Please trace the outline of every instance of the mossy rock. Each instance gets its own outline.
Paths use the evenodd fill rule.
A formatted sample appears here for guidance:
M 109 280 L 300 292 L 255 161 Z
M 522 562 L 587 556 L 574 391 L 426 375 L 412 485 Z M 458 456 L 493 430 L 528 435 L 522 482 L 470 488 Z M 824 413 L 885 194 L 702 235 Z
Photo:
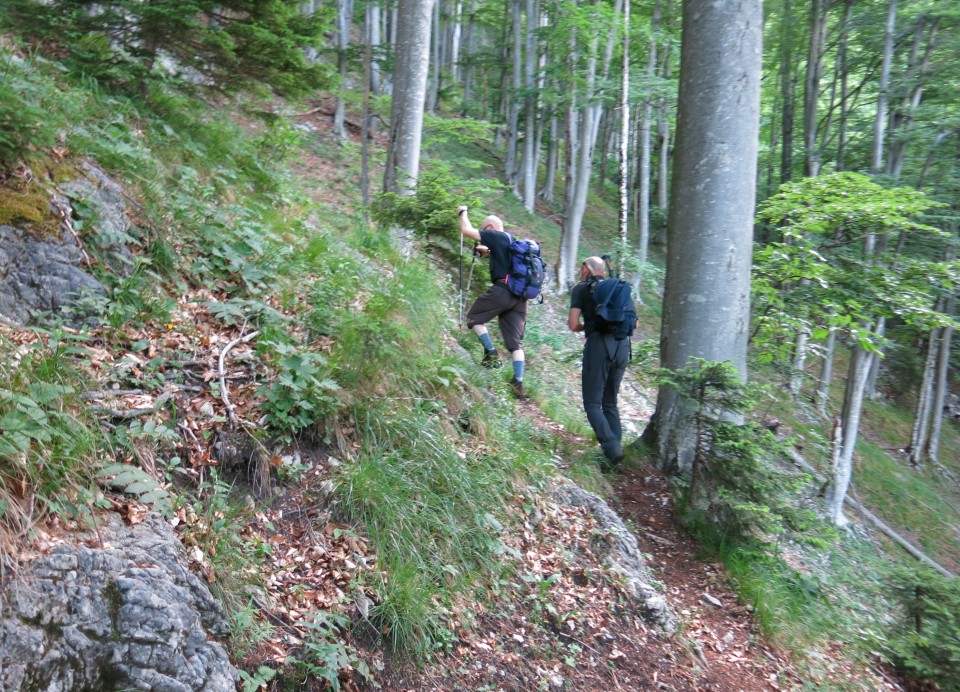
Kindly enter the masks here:
M 0 224 L 21 226 L 28 229 L 39 238 L 56 237 L 59 227 L 59 221 L 52 212 L 49 191 L 44 187 L 35 181 L 12 179 L 8 179 L 0 183 Z

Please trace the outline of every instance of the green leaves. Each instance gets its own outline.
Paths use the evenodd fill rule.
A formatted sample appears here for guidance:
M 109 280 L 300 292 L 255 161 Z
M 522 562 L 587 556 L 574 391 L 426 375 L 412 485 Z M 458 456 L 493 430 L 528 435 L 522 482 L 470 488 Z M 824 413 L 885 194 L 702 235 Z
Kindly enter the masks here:
M 265 342 L 263 347 L 272 347 L 276 356 L 275 365 L 277 373 L 276 381 L 260 389 L 265 399 L 261 407 L 265 414 L 266 422 L 282 436 L 288 438 L 308 427 L 317 423 L 335 411 L 339 401 L 336 396 L 340 387 L 327 367 L 327 360 L 321 353 L 310 351 L 301 351 L 285 343 Z
M 169 81 L 195 85 L 199 74 L 208 86 L 228 90 L 257 83 L 265 84 L 281 94 L 303 94 L 330 86 L 332 72 L 329 66 L 308 60 L 305 49 L 319 46 L 332 13 L 328 7 L 303 16 L 299 2 L 288 0 L 225 0 L 156 0 L 146 3 L 135 0 L 116 0 L 88 9 L 66 0 L 45 3 L 15 0 L 8 20 L 17 28 L 42 41 L 56 42 L 68 51 L 65 62 L 77 73 L 135 93 L 150 83 Z M 65 35 L 74 40 L 63 41 Z
M 890 641 L 894 662 L 917 678 L 931 678 L 945 689 L 956 689 L 956 672 L 960 657 L 960 579 L 944 577 L 930 570 L 921 568 L 896 568 L 888 579 L 899 601 L 899 624 Z
M 135 497 L 140 502 L 149 505 L 169 518 L 173 513 L 172 500 L 168 491 L 164 489 L 158 480 L 138 467 L 118 463 L 105 466 L 98 473 L 98 478 L 108 486 Z
M 778 194 L 765 201 L 758 210 L 758 218 L 772 224 L 780 239 L 756 250 L 754 258 L 753 298 L 757 325 L 756 344 L 764 351 L 775 349 L 784 334 L 816 326 L 839 326 L 848 330 L 852 339 L 872 351 L 881 346 L 867 326 L 879 318 L 897 316 L 912 324 L 923 323 L 927 328 L 944 323 L 944 316 L 932 310 L 938 292 L 956 284 L 957 267 L 931 260 L 928 252 L 922 252 L 916 238 L 937 239 L 944 234 L 914 218 L 939 205 L 912 188 L 884 188 L 861 174 L 845 172 L 805 179 L 783 186 Z
M 428 171 L 422 172 L 418 179 L 414 195 L 404 196 L 393 193 L 384 193 L 377 198 L 371 209 L 372 217 L 381 224 L 408 229 L 425 236 L 444 237 L 454 241 L 458 236 L 458 224 L 455 210 L 458 205 L 479 206 L 481 199 L 499 185 L 494 181 L 486 179 L 465 180 L 456 178 L 448 165 L 436 161 Z

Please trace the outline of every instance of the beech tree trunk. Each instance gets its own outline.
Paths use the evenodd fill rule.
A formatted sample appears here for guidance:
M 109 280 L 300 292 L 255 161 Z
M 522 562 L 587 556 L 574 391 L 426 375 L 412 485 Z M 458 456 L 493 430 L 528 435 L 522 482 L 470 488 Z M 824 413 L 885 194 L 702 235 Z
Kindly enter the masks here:
M 638 270 L 634 283 L 637 297 L 641 296 L 642 280 L 646 272 L 650 237 L 651 179 L 651 135 L 653 108 L 653 101 L 649 97 L 644 99 L 639 132 L 640 159 L 638 169 L 639 202 L 636 212 L 638 220 Z M 653 83 L 658 57 L 658 32 L 660 20 L 660 3 L 655 1 L 651 23 L 651 37 L 646 68 L 646 73 L 649 83 Z
M 793 174 L 794 122 L 796 89 L 794 43 L 793 31 L 794 27 L 793 9 L 791 0 L 784 0 L 780 36 L 780 72 L 781 116 L 781 159 L 779 179 L 781 183 L 790 182 Z
M 886 134 L 888 112 L 890 79 L 892 70 L 893 55 L 897 9 L 897 0 L 888 0 L 887 15 L 884 32 L 884 46 L 878 88 L 878 97 L 874 125 L 874 132 L 871 165 L 871 172 L 880 173 L 883 169 L 883 156 Z
M 918 395 L 918 400 L 912 428 L 909 458 L 912 465 L 919 466 L 923 461 L 929 437 L 934 384 L 942 338 L 943 329 L 938 327 L 932 330 L 929 335 L 924 370 Z
M 858 346 L 854 346 L 850 364 L 844 407 L 841 417 L 841 428 L 843 432 L 843 439 L 837 459 L 829 495 L 829 512 L 835 526 L 842 527 L 849 523 L 843 513 L 843 506 L 852 476 L 853 460 L 861 415 L 867 377 L 870 365 L 870 353 Z
M 518 153 L 520 102 L 520 92 L 522 85 L 523 66 L 522 61 L 523 30 L 521 0 L 512 0 L 511 5 L 512 47 L 510 51 L 511 61 L 511 84 L 512 88 L 508 97 L 509 101 L 507 123 L 507 147 L 505 155 L 505 177 L 506 183 L 513 193 L 519 197 L 518 183 Z
M 431 14 L 434 0 L 399 0 L 397 23 L 397 37 L 390 133 L 384 177 L 384 191 L 407 195 L 414 194 L 419 171 L 424 108 L 429 67 Z
M 804 120 L 805 176 L 812 177 L 818 175 L 820 164 L 820 157 L 817 145 L 817 106 L 819 98 L 819 92 L 823 69 L 823 57 L 825 49 L 827 25 L 827 0 L 811 0 L 810 28 L 804 96 Z
M 816 395 L 816 402 L 817 408 L 821 415 L 825 417 L 828 415 L 828 408 L 830 400 L 830 395 L 829 391 L 832 381 L 833 362 L 836 345 L 836 336 L 837 328 L 830 325 L 823 357 Z
M 630 2 L 626 1 L 624 5 L 624 33 L 622 49 L 620 96 L 620 136 L 618 157 L 619 165 L 619 178 L 618 182 L 619 198 L 619 226 L 620 248 L 617 254 L 617 276 L 623 277 L 623 250 L 627 247 L 628 241 L 629 217 L 629 170 L 628 163 L 630 122 L 629 101 L 629 67 L 630 63 L 629 36 Z M 648 159 L 647 172 L 648 190 L 649 188 L 649 161 Z M 649 128 L 647 133 L 649 141 Z
M 953 328 L 947 324 L 943 329 L 935 379 L 935 387 L 932 405 L 932 413 L 931 430 L 926 448 L 926 457 L 935 463 L 939 463 L 938 453 L 943 421 L 944 404 L 949 386 L 948 377 Z M 947 300 L 944 312 L 948 316 L 953 317 L 956 309 L 956 296 L 950 295 Z
M 535 208 L 537 167 L 536 144 L 537 119 L 536 72 L 536 32 L 538 20 L 537 3 L 533 0 L 526 0 L 526 21 L 524 67 L 524 84 L 527 92 L 524 101 L 525 119 L 521 182 L 522 199 L 525 209 L 532 214 Z
M 347 71 L 347 51 L 349 47 L 349 37 L 351 24 L 353 4 L 350 0 L 338 0 L 337 4 L 336 33 L 336 39 L 338 71 L 342 85 L 346 79 Z M 345 106 L 342 96 L 338 95 L 336 101 L 332 133 L 340 140 L 346 139 L 345 120 Z
M 760 0 L 731 0 L 722 4 L 705 0 L 689 0 L 683 4 L 680 81 L 675 158 L 668 227 L 667 264 L 661 336 L 661 364 L 672 371 L 688 365 L 692 357 L 731 363 L 745 380 L 749 317 L 753 219 L 756 191 L 763 14 Z M 643 436 L 657 448 L 661 465 L 669 472 L 690 473 L 695 449 L 694 414 L 667 385 L 659 391 L 656 411 Z

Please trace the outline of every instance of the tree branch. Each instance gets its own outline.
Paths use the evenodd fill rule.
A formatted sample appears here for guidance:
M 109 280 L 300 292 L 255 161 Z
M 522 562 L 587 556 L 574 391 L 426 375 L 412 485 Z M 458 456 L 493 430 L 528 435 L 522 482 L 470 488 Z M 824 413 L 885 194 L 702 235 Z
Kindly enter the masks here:
M 225 405 L 230 423 L 234 428 L 239 427 L 239 421 L 236 416 L 233 406 L 230 401 L 229 396 L 224 368 L 224 364 L 226 356 L 233 347 L 240 343 L 247 343 L 258 335 L 261 331 L 257 330 L 245 336 L 242 335 L 227 344 L 222 350 L 219 356 L 218 365 L 218 370 L 221 399 Z

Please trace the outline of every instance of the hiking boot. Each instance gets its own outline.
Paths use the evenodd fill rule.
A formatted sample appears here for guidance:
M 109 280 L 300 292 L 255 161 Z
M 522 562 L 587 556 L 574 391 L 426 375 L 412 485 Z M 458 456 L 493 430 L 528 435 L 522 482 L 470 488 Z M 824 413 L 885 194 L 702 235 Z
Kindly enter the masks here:
M 625 455 L 621 447 L 617 446 L 616 448 L 604 451 L 605 461 L 604 466 L 608 469 L 613 469 L 619 466 L 622 462 L 625 456 Z
M 517 399 L 522 400 L 526 400 L 530 398 L 525 394 L 525 390 L 522 381 L 518 381 L 516 378 L 512 378 L 509 383 L 512 389 L 514 395 Z
M 490 350 L 485 350 L 481 363 L 482 366 L 487 368 L 494 369 L 502 368 L 503 364 L 499 357 L 499 352 L 495 349 Z

